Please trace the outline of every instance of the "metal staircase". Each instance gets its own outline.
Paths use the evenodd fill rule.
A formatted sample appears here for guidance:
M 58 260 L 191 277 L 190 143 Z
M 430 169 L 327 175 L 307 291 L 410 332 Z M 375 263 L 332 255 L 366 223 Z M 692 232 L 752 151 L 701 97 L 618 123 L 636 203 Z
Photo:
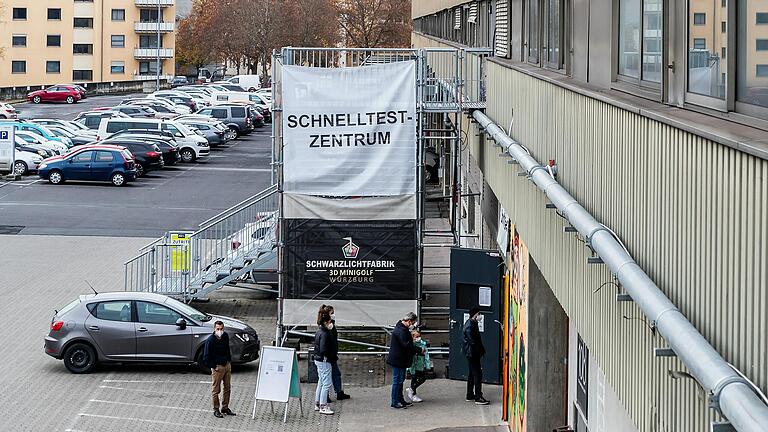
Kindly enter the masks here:
M 154 292 L 181 298 L 186 301 L 201 298 L 226 285 L 248 282 L 261 285 L 247 288 L 276 292 L 275 288 L 264 288 L 262 285 L 277 286 L 277 251 L 276 234 L 278 219 L 278 185 L 274 185 L 206 221 L 194 232 L 170 232 L 141 249 L 139 254 L 125 263 L 125 291 Z

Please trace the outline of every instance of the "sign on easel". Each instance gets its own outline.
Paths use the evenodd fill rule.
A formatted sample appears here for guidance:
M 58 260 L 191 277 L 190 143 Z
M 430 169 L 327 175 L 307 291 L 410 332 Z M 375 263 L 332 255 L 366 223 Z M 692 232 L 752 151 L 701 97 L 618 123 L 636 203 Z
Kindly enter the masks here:
M 298 364 L 295 349 L 291 348 L 268 346 L 262 346 L 260 356 L 260 364 L 257 379 L 252 416 L 255 419 L 256 403 L 260 400 L 269 401 L 272 408 L 273 402 L 285 403 L 283 423 L 287 421 L 289 397 L 298 398 L 300 402 L 300 408 L 303 416 L 303 405 L 299 379 Z

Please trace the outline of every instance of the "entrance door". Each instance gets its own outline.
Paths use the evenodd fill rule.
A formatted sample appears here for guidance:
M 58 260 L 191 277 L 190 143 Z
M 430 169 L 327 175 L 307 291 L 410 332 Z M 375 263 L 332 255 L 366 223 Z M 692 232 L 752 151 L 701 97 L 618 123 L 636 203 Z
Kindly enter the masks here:
M 484 382 L 499 384 L 501 368 L 500 344 L 503 329 L 501 325 L 502 295 L 502 258 L 498 252 L 489 250 L 458 248 L 451 248 L 450 301 L 450 330 L 449 379 L 466 379 L 468 374 L 467 360 L 463 351 L 463 335 L 462 328 L 468 317 L 469 310 L 476 306 L 480 307 L 482 319 L 479 324 L 483 343 L 487 351 L 482 361 Z

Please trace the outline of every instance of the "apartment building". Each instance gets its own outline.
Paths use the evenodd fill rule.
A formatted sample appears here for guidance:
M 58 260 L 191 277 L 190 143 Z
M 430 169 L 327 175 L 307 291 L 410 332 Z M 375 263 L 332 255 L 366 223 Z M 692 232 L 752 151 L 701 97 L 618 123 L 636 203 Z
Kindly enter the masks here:
M 0 60 L 0 87 L 31 86 L 71 82 L 105 82 L 155 79 L 158 68 L 158 55 L 160 73 L 163 77 L 174 74 L 175 22 L 175 0 L 2 0 L 2 15 L 0 30 L 0 46 L 5 50 Z
M 413 47 L 429 49 L 462 48 L 467 70 L 479 72 L 458 83 L 480 108 L 440 122 L 463 128 L 454 148 L 461 152 L 460 189 L 452 194 L 460 202 L 462 246 L 507 251 L 514 257 L 504 276 L 510 332 L 502 336 L 504 346 L 502 414 L 511 431 L 671 432 L 765 430 L 764 404 L 729 410 L 721 388 L 706 379 L 715 362 L 698 369 L 698 357 L 681 355 L 688 347 L 675 343 L 661 330 L 665 312 L 680 311 L 724 361 L 744 375 L 740 378 L 753 393 L 768 394 L 768 355 L 765 318 L 768 308 L 768 204 L 768 0 L 421 0 L 412 2 Z M 612 258 L 595 252 L 592 234 L 577 231 L 571 207 L 555 206 L 554 188 L 542 188 L 517 158 L 512 160 L 509 143 L 477 119 L 490 118 L 551 176 L 587 211 L 606 228 L 674 306 L 657 315 L 648 314 L 640 291 L 630 292 L 608 263 Z M 438 66 L 428 72 L 439 80 L 442 72 Z

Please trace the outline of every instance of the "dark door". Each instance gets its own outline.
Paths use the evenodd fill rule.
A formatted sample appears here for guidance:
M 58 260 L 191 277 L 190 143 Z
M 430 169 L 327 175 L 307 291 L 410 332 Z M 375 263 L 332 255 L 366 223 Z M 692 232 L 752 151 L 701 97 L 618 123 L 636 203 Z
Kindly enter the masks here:
M 137 321 L 136 326 L 137 348 L 137 360 L 191 361 L 192 332 L 190 327 L 181 328 L 176 325 L 177 320 L 182 317 L 179 313 L 165 306 L 156 303 L 137 301 Z
M 96 151 L 86 151 L 78 154 L 69 159 L 69 163 L 64 175 L 66 179 L 75 180 L 89 180 L 91 177 L 92 160 Z
M 113 152 L 109 151 L 97 151 L 95 159 L 92 164 L 91 172 L 93 180 L 108 180 L 115 166 L 115 158 Z
M 501 342 L 502 329 L 501 324 L 502 294 L 501 290 L 502 278 L 502 258 L 498 252 L 488 250 L 457 248 L 451 248 L 450 299 L 450 332 L 449 379 L 466 379 L 468 373 L 467 362 L 463 349 L 463 326 L 469 317 L 469 310 L 477 305 L 481 310 L 480 330 L 486 353 L 482 361 L 484 382 L 500 384 Z
M 136 343 L 135 324 L 132 320 L 131 300 L 121 300 L 117 301 L 106 301 L 87 305 L 90 315 L 86 320 L 85 325 L 87 330 L 92 339 L 106 357 L 113 360 L 134 360 L 136 351 Z

